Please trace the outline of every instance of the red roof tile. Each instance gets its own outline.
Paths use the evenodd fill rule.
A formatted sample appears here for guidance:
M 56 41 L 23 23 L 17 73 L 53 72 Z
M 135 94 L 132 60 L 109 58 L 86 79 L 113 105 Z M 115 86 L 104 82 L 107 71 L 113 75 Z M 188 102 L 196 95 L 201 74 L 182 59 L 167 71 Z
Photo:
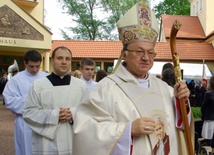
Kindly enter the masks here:
M 161 17 L 162 21 L 162 25 L 164 30 L 164 32 L 166 37 L 170 37 L 170 33 L 172 25 L 176 19 L 182 24 L 181 28 L 180 29 L 178 35 L 177 33 L 177 38 L 193 38 L 204 39 L 206 37 L 200 22 L 197 16 L 191 16 L 173 15 L 162 15 Z
M 52 53 L 53 49 L 57 47 L 60 46 L 65 46 L 72 50 L 73 58 L 78 58 L 89 57 L 95 59 L 116 59 L 119 57 L 121 49 L 122 49 L 122 43 L 119 41 L 86 41 L 60 40 L 53 40 L 52 49 L 49 53 Z M 205 43 L 187 42 L 177 42 L 176 47 L 177 45 L 177 52 L 179 52 L 180 59 L 183 60 L 197 61 L 201 60 L 212 61 L 214 60 L 214 49 L 212 45 L 210 44 Z M 169 42 L 157 42 L 156 46 L 156 50 L 157 54 L 156 60 L 164 61 L 167 60 L 171 60 L 171 57 L 170 46 Z
M 180 60 L 201 60 L 213 61 L 214 59 L 214 49 L 212 45 L 210 44 L 205 43 L 187 42 L 178 42 L 176 43 L 177 51 L 179 54 Z M 171 53 L 170 46 L 169 42 L 158 42 L 156 46 L 156 49 L 157 55 L 156 59 L 160 60 L 171 59 Z
M 119 57 L 121 49 L 122 49 L 122 43 L 119 41 L 84 41 L 62 40 L 53 40 L 52 46 L 52 50 L 59 46 L 65 46 L 69 48 L 72 52 L 74 58 L 81 58 L 86 57 L 104 59 L 115 59 Z M 51 52 L 52 54 L 52 51 Z

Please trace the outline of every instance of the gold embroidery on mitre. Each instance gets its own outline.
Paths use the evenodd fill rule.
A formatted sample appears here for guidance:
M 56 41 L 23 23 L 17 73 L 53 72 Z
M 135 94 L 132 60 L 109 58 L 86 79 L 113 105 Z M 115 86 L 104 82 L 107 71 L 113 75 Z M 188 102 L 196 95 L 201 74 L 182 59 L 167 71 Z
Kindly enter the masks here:
M 157 32 L 151 28 L 147 27 L 145 27 L 138 25 L 140 26 L 135 26 L 123 28 L 120 29 L 119 32 L 121 40 L 124 44 L 128 44 L 130 42 L 139 41 L 137 40 L 151 42 L 156 42 L 157 38 Z
M 140 25 L 151 26 L 151 20 L 150 16 L 151 18 L 149 6 L 144 2 L 145 3 L 138 3 L 137 9 L 138 7 L 139 23 Z
M 128 16 L 126 14 L 123 16 L 127 16 L 123 19 L 126 19 L 126 22 L 123 21 L 126 25 L 123 26 L 123 24 L 120 20 L 120 27 L 118 27 L 119 34 L 119 38 L 122 42 L 124 44 L 128 44 L 137 41 L 144 41 L 151 42 L 155 43 L 157 40 L 158 34 L 156 30 L 152 28 L 152 20 L 157 22 L 156 17 L 154 20 L 152 14 L 153 13 L 150 8 L 146 2 L 146 0 L 141 0 L 143 1 L 139 2 L 135 5 L 136 11 L 136 13 L 133 12 L 133 6 L 128 12 L 132 9 L 133 17 L 136 17 L 137 21 L 137 23 L 132 23 L 132 20 L 128 21 L 131 23 L 129 24 L 126 23 L 128 23 L 127 20 L 130 15 L 130 12 Z

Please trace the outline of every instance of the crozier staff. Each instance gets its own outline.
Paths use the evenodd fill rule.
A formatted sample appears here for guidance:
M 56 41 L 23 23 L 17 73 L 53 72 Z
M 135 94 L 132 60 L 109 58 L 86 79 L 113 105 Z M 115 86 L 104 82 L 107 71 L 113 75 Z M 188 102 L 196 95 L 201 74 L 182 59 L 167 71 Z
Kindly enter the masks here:
M 179 21 L 177 20 L 173 23 L 170 35 L 170 45 L 171 51 L 174 67 L 175 76 L 176 82 L 180 82 L 182 79 L 181 70 L 180 68 L 179 57 L 178 53 L 176 49 L 176 37 L 177 33 L 180 28 L 181 25 Z M 177 100 L 176 106 L 178 106 L 180 110 L 181 114 L 181 119 L 182 117 L 183 122 L 185 137 L 188 149 L 188 153 L 189 155 L 193 155 L 194 154 L 193 151 L 192 140 L 190 132 L 190 128 L 187 116 L 186 99 L 184 98 L 180 98 L 182 99 Z M 193 138 L 193 135 L 192 136 Z
M 152 143 L 152 138 L 155 134 L 155 121 L 151 115 L 160 112 L 164 114 L 167 135 L 169 136 L 170 155 L 188 154 L 183 131 L 177 128 L 175 107 L 174 102 L 175 98 L 183 98 L 188 99 L 189 95 L 189 91 L 184 80 L 175 84 L 174 89 L 161 80 L 148 72 L 153 66 L 154 59 L 157 54 L 155 50 L 155 45 L 158 34 L 158 30 L 157 21 L 154 14 L 151 10 L 146 1 L 142 0 L 132 7 L 117 23 L 119 33 L 119 37 L 123 44 L 123 48 L 121 52 L 124 62 L 119 64 L 117 70 L 111 75 L 105 78 L 101 81 L 92 89 L 90 93 L 85 95 L 82 102 L 77 110 L 75 119 L 78 123 L 74 124 L 74 154 L 78 154 L 99 155 L 103 154 L 116 155 L 120 154 L 125 155 L 152 155 L 155 143 Z M 193 123 L 191 123 L 191 128 L 193 132 Z M 191 112 L 187 113 L 190 117 Z

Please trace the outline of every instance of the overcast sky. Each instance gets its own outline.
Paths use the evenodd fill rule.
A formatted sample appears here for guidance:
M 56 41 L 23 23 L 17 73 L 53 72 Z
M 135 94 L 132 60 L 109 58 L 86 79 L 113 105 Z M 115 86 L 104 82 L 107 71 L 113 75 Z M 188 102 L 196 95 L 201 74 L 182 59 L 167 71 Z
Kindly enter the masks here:
M 70 27 L 69 25 L 73 24 L 72 23 L 71 17 L 63 12 L 62 8 L 57 1 L 58 0 L 44 0 L 45 14 L 45 25 L 51 28 L 51 32 L 53 33 L 52 38 L 54 40 L 64 40 L 63 37 L 62 37 L 59 29 L 63 29 L 65 31 L 70 32 L 66 30 L 66 27 Z M 152 0 L 153 4 L 158 4 L 160 0 Z

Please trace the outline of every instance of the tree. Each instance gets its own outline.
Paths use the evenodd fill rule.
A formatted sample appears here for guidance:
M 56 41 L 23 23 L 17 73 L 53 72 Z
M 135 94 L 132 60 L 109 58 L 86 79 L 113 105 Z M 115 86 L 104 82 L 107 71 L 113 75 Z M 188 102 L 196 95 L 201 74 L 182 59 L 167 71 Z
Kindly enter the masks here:
M 131 8 L 132 4 L 133 5 L 140 0 L 125 0 L 127 1 L 121 0 L 58 0 L 58 2 L 62 4 L 63 9 L 65 9 L 67 14 L 72 15 L 72 20 L 74 24 L 72 26 L 68 27 L 68 30 L 72 32 L 75 36 L 71 38 L 65 31 L 61 30 L 61 32 L 64 38 L 68 40 L 74 39 L 95 40 L 113 40 L 118 39 L 118 35 L 115 33 L 116 23 L 120 18 L 127 10 Z
M 153 7 L 155 8 L 153 9 L 157 18 L 160 19 L 160 17 L 162 14 L 177 15 L 190 15 L 190 2 L 189 4 L 188 0 L 165 0 L 161 2 L 157 5 Z
M 94 11 L 95 11 L 96 7 L 100 6 L 99 5 L 99 1 L 98 3 L 97 0 L 60 0 L 59 3 L 60 1 L 63 5 L 63 8 L 67 10 L 67 12 L 65 13 L 72 15 L 72 20 L 74 24 L 71 27 L 67 28 L 75 34 L 74 39 L 78 39 L 91 40 L 100 39 L 100 31 L 98 31 L 100 27 L 106 26 L 104 19 L 102 20 L 98 20 Z M 61 30 L 64 37 L 66 37 L 66 39 L 72 39 L 62 30 Z
M 108 23 L 110 24 L 111 28 L 115 28 L 116 26 L 116 22 L 130 9 L 133 5 L 139 1 L 140 0 L 101 0 L 101 3 L 104 9 L 104 11 L 108 12 L 110 15 L 108 19 Z

